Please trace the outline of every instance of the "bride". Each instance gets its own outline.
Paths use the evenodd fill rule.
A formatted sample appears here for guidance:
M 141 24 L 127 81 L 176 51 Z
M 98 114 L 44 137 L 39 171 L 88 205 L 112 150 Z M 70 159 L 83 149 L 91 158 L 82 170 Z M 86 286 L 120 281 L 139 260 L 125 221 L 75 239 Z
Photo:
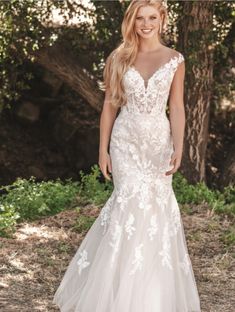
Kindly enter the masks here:
M 200 312 L 200 302 L 194 275 L 188 251 L 179 207 L 172 186 L 172 176 L 180 166 L 182 156 L 185 122 L 185 115 L 183 97 L 184 90 L 185 60 L 182 53 L 168 47 L 162 43 L 161 36 L 167 21 L 167 9 L 164 2 L 155 0 L 133 0 L 128 6 L 121 26 L 123 41 L 107 58 L 104 73 L 105 98 L 100 120 L 99 166 L 105 178 L 113 181 L 114 189 L 71 261 L 55 294 L 53 302 L 64 312 Z M 169 120 L 166 114 L 167 103 L 169 103 Z

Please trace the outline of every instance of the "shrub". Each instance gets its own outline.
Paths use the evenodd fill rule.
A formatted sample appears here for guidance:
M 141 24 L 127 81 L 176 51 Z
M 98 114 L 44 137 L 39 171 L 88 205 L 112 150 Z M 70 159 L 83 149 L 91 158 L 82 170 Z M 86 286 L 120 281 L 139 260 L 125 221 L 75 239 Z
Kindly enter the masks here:
M 235 214 L 235 187 L 231 185 L 224 188 L 223 192 L 216 190 L 209 189 L 204 182 L 200 182 L 194 185 L 189 184 L 185 178 L 180 172 L 175 172 L 173 179 L 173 188 L 175 192 L 177 200 L 180 204 L 198 204 L 207 203 L 210 207 L 212 209 L 217 212 L 221 213 L 225 213 L 233 215 Z
M 112 182 L 105 179 L 105 183 L 101 183 L 99 179 L 101 176 L 101 172 L 98 166 L 98 165 L 95 164 L 91 169 L 91 173 L 86 175 L 81 171 L 80 170 L 81 182 L 79 191 L 79 195 L 82 200 L 87 203 L 94 203 L 94 204 L 99 206 L 104 204 L 107 200 L 111 193 L 113 189 L 113 185 Z
M 28 220 L 34 220 L 41 216 L 56 214 L 70 205 L 75 198 L 79 188 L 78 182 L 72 182 L 68 179 L 64 184 L 59 178 L 55 181 L 51 181 L 36 183 L 34 176 L 29 179 L 30 180 L 18 178 L 12 185 L 0 187 L 0 190 L 5 192 L 5 194 L 1 196 L 0 215 L 0 227 L 1 235 L 14 231 L 14 227 L 17 221 Z

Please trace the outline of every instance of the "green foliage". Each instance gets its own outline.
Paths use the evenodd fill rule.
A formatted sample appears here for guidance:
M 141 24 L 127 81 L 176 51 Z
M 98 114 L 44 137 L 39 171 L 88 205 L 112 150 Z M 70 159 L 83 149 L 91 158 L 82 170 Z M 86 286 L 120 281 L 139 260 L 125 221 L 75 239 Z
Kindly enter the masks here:
M 87 232 L 93 224 L 95 222 L 96 218 L 97 217 L 93 216 L 79 215 L 79 216 L 76 221 L 75 225 L 73 226 L 73 230 L 74 229 L 80 233 L 85 232 Z
M 100 182 L 99 179 L 101 176 L 101 172 L 98 166 L 99 165 L 94 165 L 91 169 L 91 173 L 85 175 L 83 171 L 80 171 L 81 181 L 81 185 L 79 191 L 79 193 L 80 199 L 87 203 L 93 203 L 98 206 L 103 204 L 108 198 L 110 196 L 112 189 L 113 191 L 113 183 L 107 180 L 103 183 Z
M 222 234 L 221 239 L 224 244 L 229 247 L 232 246 L 234 246 L 235 242 L 235 230 L 234 225 L 232 228 L 232 226 L 230 227 Z
M 183 176 L 183 175 L 178 172 L 174 174 L 173 183 L 173 188 L 175 192 L 177 200 L 180 204 L 199 204 L 206 203 L 215 211 L 219 213 L 225 213 L 233 215 L 235 214 L 235 187 L 230 185 L 224 188 L 223 193 L 217 190 L 213 190 L 208 188 L 204 182 L 200 182 L 195 185 L 190 185 L 187 181 Z
M 56 214 L 70 205 L 75 198 L 79 188 L 78 183 L 68 180 L 64 183 L 60 180 L 43 182 L 39 183 L 35 182 L 35 178 L 31 176 L 30 180 L 18 178 L 12 185 L 2 187 L 0 190 L 7 193 L 1 196 L 0 215 L 0 228 L 1 234 L 8 232 L 13 232 L 16 221 L 29 220 L 34 220 L 41 216 Z
M 0 236 L 10 236 L 13 232 L 18 219 L 20 218 L 19 214 L 15 211 L 15 209 L 14 205 L 6 203 L 4 204 L 0 204 Z
M 1 71 L 0 78 L 1 85 L 0 94 L 0 111 L 4 106 L 8 107 L 12 101 L 18 100 L 22 91 L 29 89 L 28 81 L 33 77 L 32 73 L 26 71 L 23 62 L 24 58 L 29 58 L 30 51 L 37 50 L 38 46 L 36 37 L 42 36 L 42 33 L 35 30 L 39 24 L 39 22 L 36 17 L 36 12 L 30 12 L 34 4 L 33 0 L 28 0 L 24 3 L 21 1 L 1 1 L 0 4 L 0 67 Z M 29 13 L 31 14 L 31 19 L 28 18 Z
M 0 92 L 0 112 L 5 107 L 10 107 L 13 102 L 18 100 L 23 92 L 24 91 L 30 89 L 30 82 L 34 75 L 33 71 L 27 64 L 35 61 L 36 56 L 35 52 L 42 48 L 52 46 L 57 39 L 59 31 L 56 27 L 50 27 L 49 22 L 46 26 L 44 23 L 50 20 L 50 14 L 53 8 L 60 8 L 61 10 L 60 14 L 63 15 L 66 5 L 65 1 L 46 1 L 46 7 L 35 0 L 12 0 L 10 1 L 0 1 L 0 81 L 1 85 Z

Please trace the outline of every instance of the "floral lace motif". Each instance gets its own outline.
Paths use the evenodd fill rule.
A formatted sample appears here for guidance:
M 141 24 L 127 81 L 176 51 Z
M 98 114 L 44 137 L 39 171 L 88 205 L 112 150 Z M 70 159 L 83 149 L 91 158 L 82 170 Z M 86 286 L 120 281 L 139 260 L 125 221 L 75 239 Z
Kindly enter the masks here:
M 188 275 L 190 270 L 191 265 L 191 261 L 188 253 L 186 253 L 182 262 L 180 262 L 180 266 L 183 271 L 186 275 Z
M 101 225 L 102 226 L 104 227 L 103 232 L 104 235 L 110 222 L 110 220 L 111 212 L 114 201 L 115 192 L 113 192 L 105 204 L 100 213 Z
M 169 225 L 167 221 L 166 224 L 164 228 L 164 231 L 162 239 L 163 248 L 162 251 L 159 252 L 159 254 L 162 258 L 162 265 L 168 267 L 171 271 L 173 268 L 171 263 L 170 248 L 170 242 L 169 229 Z
M 114 191 L 101 211 L 100 217 L 103 234 L 109 233 L 109 244 L 112 248 L 111 257 L 111 266 L 118 255 L 125 240 L 130 241 L 131 251 L 133 247 L 134 258 L 132 264 L 131 275 L 142 269 L 144 258 L 147 251 L 146 240 L 156 242 L 158 239 L 161 243 L 157 252 L 162 265 L 172 271 L 171 254 L 171 238 L 176 236 L 181 226 L 179 208 L 174 199 L 174 193 L 172 187 L 172 175 L 166 177 L 165 172 L 172 168 L 169 164 L 173 148 L 173 144 L 170 123 L 166 115 L 166 106 L 172 81 L 178 66 L 184 59 L 183 54 L 179 53 L 154 72 L 150 78 L 146 87 L 143 79 L 137 70 L 131 66 L 123 76 L 123 83 L 127 98 L 127 103 L 122 108 L 114 123 L 111 135 L 110 146 L 110 153 L 112 164 L 112 171 L 114 186 Z M 187 257 L 180 264 L 186 273 L 187 263 Z M 140 231 L 142 240 L 137 239 Z
M 132 275 L 138 270 L 142 270 L 143 257 L 142 252 L 143 243 L 142 243 L 136 247 L 135 250 L 135 258 L 132 262 L 133 265 L 133 269 L 131 270 L 129 274 Z
M 118 252 L 119 248 L 120 241 L 122 232 L 122 226 L 120 225 L 119 224 L 117 220 L 115 222 L 114 231 L 112 233 L 112 242 L 111 240 L 110 245 L 113 249 L 113 252 L 111 260 L 111 266 L 113 265 L 115 258 L 115 254 Z
M 156 70 L 154 74 L 149 78 L 147 88 L 145 85 L 144 80 L 140 74 L 135 68 L 131 66 L 126 72 L 123 78 L 123 82 L 124 84 L 127 97 L 127 105 L 122 108 L 131 112 L 146 113 L 151 114 L 157 112 L 163 112 L 166 106 L 171 84 L 174 74 L 179 64 L 184 61 L 184 57 L 181 53 L 177 53 L 179 54 L 171 57 L 169 61 Z
M 129 213 L 129 215 L 128 220 L 127 220 L 125 225 L 125 229 L 128 234 L 128 238 L 127 239 L 129 240 L 133 234 L 133 232 L 137 229 L 133 226 L 134 222 L 134 219 L 135 221 L 134 215 L 131 213 Z
M 90 266 L 90 262 L 87 261 L 88 255 L 87 251 L 84 249 L 83 251 L 79 253 L 80 258 L 79 259 L 77 262 L 79 275 L 81 274 L 82 270 L 88 266 L 89 264 Z
M 150 226 L 147 230 L 150 240 L 153 240 L 153 236 L 156 235 L 157 231 L 158 231 L 157 218 L 157 214 L 156 214 L 152 216 L 150 222 Z

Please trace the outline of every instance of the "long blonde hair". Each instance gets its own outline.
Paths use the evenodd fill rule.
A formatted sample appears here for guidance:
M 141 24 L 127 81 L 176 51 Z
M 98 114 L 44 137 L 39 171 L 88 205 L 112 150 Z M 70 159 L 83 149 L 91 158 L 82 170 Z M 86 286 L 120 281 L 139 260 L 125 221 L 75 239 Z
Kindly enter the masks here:
M 103 77 L 104 81 L 101 85 L 101 90 L 106 91 L 104 90 L 110 89 L 110 100 L 111 104 L 115 107 L 120 107 L 126 104 L 126 99 L 123 86 L 122 79 L 124 74 L 129 66 L 132 65 L 137 55 L 139 43 L 139 39 L 137 34 L 134 30 L 134 25 L 138 9 L 143 6 L 150 5 L 156 6 L 162 18 L 162 30 L 166 27 L 168 17 L 167 13 L 167 9 L 164 1 L 160 0 L 132 0 L 130 4 L 125 12 L 121 28 L 122 35 L 123 39 L 120 45 L 115 49 L 111 52 L 107 58 L 103 73 Z M 159 33 L 159 38 L 162 43 L 161 38 Z

